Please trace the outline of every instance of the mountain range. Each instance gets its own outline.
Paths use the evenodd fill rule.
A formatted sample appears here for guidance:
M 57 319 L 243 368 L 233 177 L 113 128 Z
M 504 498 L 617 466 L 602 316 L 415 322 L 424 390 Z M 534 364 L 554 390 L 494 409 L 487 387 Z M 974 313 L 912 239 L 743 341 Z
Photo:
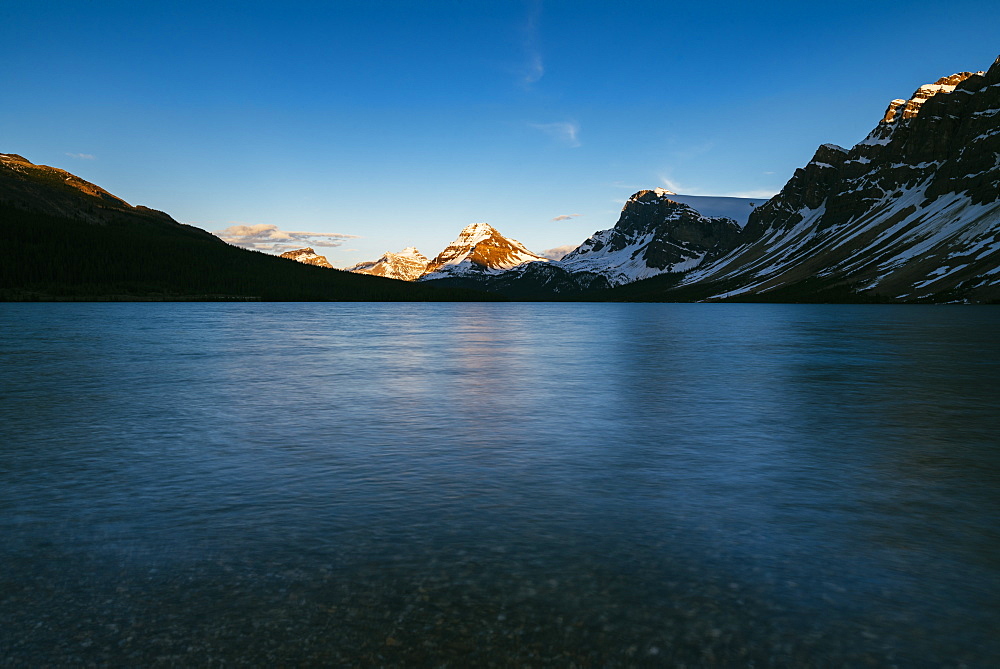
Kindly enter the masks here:
M 411 265 L 408 279 L 495 291 L 511 297 L 676 301 L 700 300 L 781 301 L 988 302 L 1000 300 L 1000 57 L 988 71 L 957 73 L 918 88 L 909 98 L 894 99 L 871 133 L 849 150 L 829 143 L 819 147 L 808 164 L 796 171 L 780 192 L 765 202 L 706 198 L 716 214 L 724 204 L 726 216 L 710 216 L 695 209 L 699 196 L 680 196 L 662 189 L 642 190 L 629 197 L 614 227 L 597 232 L 557 262 L 541 257 L 483 223 L 467 227 L 443 253 L 423 266 Z M 386 267 L 397 261 L 388 254 L 380 262 Z
M 272 255 L 231 246 L 207 231 L 179 223 L 163 212 L 131 204 L 97 186 L 61 169 L 34 164 L 18 154 L 0 154 L 0 232 L 4 242 L 0 247 L 0 300 L 316 300 L 358 301 L 433 300 L 497 300 L 496 295 L 417 284 L 306 265 Z M 296 254 L 301 261 L 309 254 Z
M 869 135 L 849 149 L 827 143 L 768 201 L 681 195 L 658 188 L 638 191 L 627 200 L 614 227 L 596 232 L 558 261 L 536 254 L 486 223 L 471 224 L 431 260 L 412 247 L 341 271 L 312 249 L 293 250 L 277 257 L 228 245 L 206 231 L 179 223 L 163 212 L 132 204 L 64 170 L 33 164 L 17 154 L 0 154 L 0 224 L 6 243 L 0 251 L 0 299 L 300 299 L 343 300 L 544 299 L 673 301 L 1000 302 L 1000 57 L 987 71 L 955 73 L 918 88 L 910 97 L 894 99 Z

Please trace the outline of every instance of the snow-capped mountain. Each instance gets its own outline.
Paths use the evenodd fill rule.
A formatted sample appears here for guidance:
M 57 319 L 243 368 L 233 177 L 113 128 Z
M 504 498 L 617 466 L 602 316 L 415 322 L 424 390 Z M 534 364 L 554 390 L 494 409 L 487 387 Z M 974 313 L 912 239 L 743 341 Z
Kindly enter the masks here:
M 301 263 L 327 268 L 334 268 L 328 261 L 326 257 L 318 254 L 311 248 L 304 248 L 290 251 L 280 254 L 281 258 L 291 259 Z
M 628 199 L 614 228 L 600 231 L 557 262 L 551 262 L 485 224 L 467 226 L 456 241 L 426 265 L 420 280 L 449 280 L 452 284 L 501 292 L 512 297 L 541 299 L 620 286 L 596 299 L 704 300 L 709 299 L 797 300 L 1000 301 L 1000 57 L 987 72 L 961 72 L 919 87 L 909 99 L 894 99 L 873 132 L 851 149 L 825 143 L 806 166 L 797 170 L 778 195 L 763 203 L 748 199 L 679 196 L 663 189 L 642 190 Z
M 429 261 L 414 247 L 408 247 L 397 253 L 388 252 L 376 261 L 363 262 L 346 269 L 352 272 L 368 274 L 409 281 L 416 280 L 425 272 Z
M 14 153 L 0 153 L 0 229 L 5 247 L 0 266 L 0 300 L 162 300 L 421 301 L 494 301 L 498 297 L 435 285 L 418 285 L 334 270 L 318 270 L 271 255 L 232 246 L 208 231 L 178 222 L 165 213 L 134 205 L 62 169 L 35 164 Z
M 739 225 L 732 219 L 704 217 L 690 206 L 673 200 L 674 193 L 659 188 L 637 192 L 626 203 L 614 228 L 597 232 L 559 262 L 560 266 L 571 272 L 589 272 L 604 275 L 612 285 L 619 285 L 665 273 L 684 272 L 720 256 L 734 247 L 740 231 Z
M 608 288 L 609 284 L 601 277 L 585 273 L 573 274 L 558 267 L 548 259 L 530 251 L 519 242 L 504 236 L 487 223 L 476 223 L 465 227 L 454 241 L 430 261 L 411 246 L 398 254 L 387 253 L 377 261 L 359 263 L 347 271 L 373 274 L 410 281 L 432 281 L 436 284 L 493 291 L 522 297 L 546 294 L 579 292 L 583 290 Z
M 679 283 L 688 290 L 704 286 L 706 298 L 779 297 L 783 292 L 851 293 L 910 301 L 989 300 L 1000 298 L 1000 57 L 987 72 L 962 72 L 920 87 L 908 100 L 893 100 L 879 125 L 862 141 L 849 150 L 832 144 L 822 145 L 804 168 L 798 169 L 779 194 L 753 211 L 735 250 L 686 274 Z
M 487 223 L 476 223 L 465 227 L 456 239 L 430 262 L 420 280 L 430 280 L 457 277 L 478 276 L 501 273 L 526 263 L 535 262 L 550 262 L 547 258 L 533 253 L 517 241 L 505 237 Z

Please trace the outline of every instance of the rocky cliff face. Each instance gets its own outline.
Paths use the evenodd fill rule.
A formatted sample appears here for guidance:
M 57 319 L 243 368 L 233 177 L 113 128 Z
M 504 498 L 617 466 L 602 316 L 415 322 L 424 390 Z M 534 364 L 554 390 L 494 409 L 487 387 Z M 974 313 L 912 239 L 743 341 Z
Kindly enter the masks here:
M 883 123 L 888 124 L 900 120 L 905 120 L 915 117 L 925 102 L 939 93 L 950 93 L 961 83 L 973 75 L 981 75 L 985 73 L 981 71 L 976 73 L 968 72 L 958 73 L 941 78 L 932 84 L 927 84 L 920 86 L 909 99 L 896 99 L 891 102 L 883 118 Z
M 720 256 L 735 246 L 740 230 L 736 222 L 728 218 L 712 218 L 703 216 L 690 206 L 670 199 L 673 194 L 661 189 L 639 191 L 627 201 L 614 228 L 598 232 L 561 260 L 560 266 L 572 272 L 589 272 L 604 275 L 614 286 L 665 273 L 684 272 Z
M 429 262 L 421 280 L 428 280 L 461 276 L 475 276 L 500 273 L 526 263 L 535 262 L 551 262 L 546 258 L 531 252 L 519 242 L 505 237 L 487 223 L 477 223 L 468 226 L 462 230 L 456 240 Z
M 297 261 L 301 263 L 327 268 L 334 268 L 324 256 L 318 254 L 311 248 L 305 248 L 281 253 L 279 257 Z
M 397 253 L 388 252 L 377 260 L 360 263 L 347 269 L 348 271 L 367 274 L 408 281 L 413 281 L 419 278 L 426 270 L 429 260 L 413 247 L 408 247 Z
M 806 282 L 885 298 L 911 301 L 984 300 L 1000 298 L 1000 58 L 987 72 L 958 73 L 921 87 L 907 100 L 893 100 L 882 120 L 865 139 L 850 149 L 828 144 L 819 148 L 810 162 L 796 172 L 778 195 L 754 210 L 733 251 L 685 275 L 682 286 L 713 285 L 714 297 L 762 296 Z

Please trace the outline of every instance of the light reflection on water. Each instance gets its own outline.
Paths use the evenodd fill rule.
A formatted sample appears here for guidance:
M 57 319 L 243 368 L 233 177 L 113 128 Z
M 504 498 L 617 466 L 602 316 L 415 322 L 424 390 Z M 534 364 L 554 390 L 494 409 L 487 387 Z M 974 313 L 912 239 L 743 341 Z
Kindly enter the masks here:
M 0 557 L 4 565 L 0 642 L 10 663 L 187 661 L 206 654 L 246 661 L 412 663 L 505 657 L 524 662 L 628 664 L 644 660 L 774 664 L 801 662 L 988 665 L 997 657 L 1000 491 L 1000 370 L 999 311 L 990 308 L 766 305 L 463 304 L 0 304 Z M 174 631 L 149 637 L 168 615 Z M 214 624 L 190 614 L 213 608 Z

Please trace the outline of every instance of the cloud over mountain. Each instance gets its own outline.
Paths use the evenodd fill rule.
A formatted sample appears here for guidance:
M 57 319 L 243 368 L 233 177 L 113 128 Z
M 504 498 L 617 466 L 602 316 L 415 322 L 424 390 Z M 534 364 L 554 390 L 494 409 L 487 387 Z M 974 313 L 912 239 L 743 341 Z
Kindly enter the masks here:
M 540 252 L 540 255 L 551 260 L 556 261 L 560 260 L 570 252 L 577 248 L 578 245 L 574 244 L 569 244 L 549 249 Z
M 358 238 L 357 236 L 337 233 L 322 233 L 280 230 L 277 225 L 269 224 L 236 224 L 222 230 L 212 232 L 228 243 L 249 249 L 278 253 L 307 246 L 332 248 L 341 246 L 346 239 Z

